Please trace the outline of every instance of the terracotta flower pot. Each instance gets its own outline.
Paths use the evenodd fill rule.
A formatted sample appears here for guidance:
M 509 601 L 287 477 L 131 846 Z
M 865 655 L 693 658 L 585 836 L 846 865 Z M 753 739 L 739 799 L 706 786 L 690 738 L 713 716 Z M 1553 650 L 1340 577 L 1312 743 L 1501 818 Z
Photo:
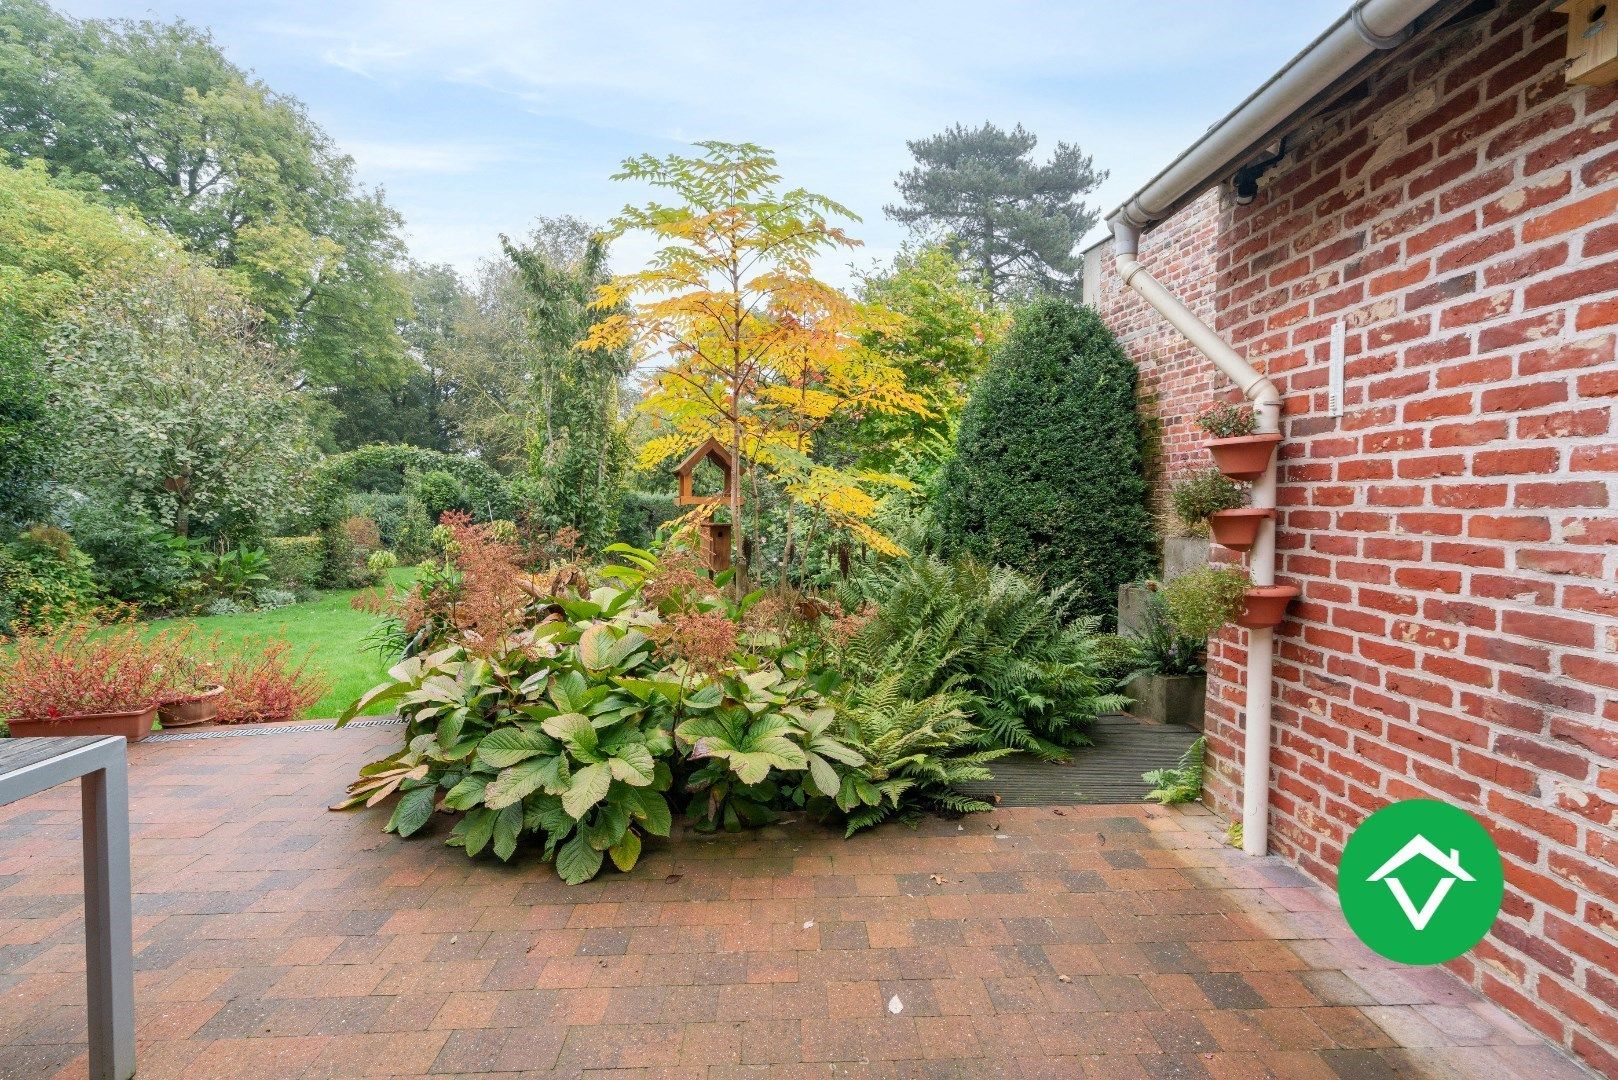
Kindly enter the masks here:
M 140 740 L 151 733 L 157 710 L 155 706 L 149 706 L 133 711 L 67 715 L 48 719 L 11 719 L 8 723 L 12 737 L 74 736 L 93 735 L 122 735 L 132 742 Z
M 204 692 L 158 703 L 158 717 L 165 728 L 189 726 L 206 722 L 216 717 L 224 691 L 223 686 L 216 686 Z
M 1280 432 L 1220 439 L 1212 439 L 1203 444 L 1212 456 L 1216 466 L 1223 475 L 1235 480 L 1252 482 L 1262 477 L 1281 438 Z
M 1274 510 L 1267 508 L 1236 508 L 1215 512 L 1210 516 L 1209 523 L 1214 541 L 1222 546 L 1237 552 L 1247 552 L 1255 542 L 1263 522 L 1274 516 Z
M 1280 624 L 1291 601 L 1299 595 L 1300 589 L 1294 585 L 1251 586 L 1245 593 L 1243 610 L 1235 619 L 1236 624 L 1248 629 L 1272 628 Z

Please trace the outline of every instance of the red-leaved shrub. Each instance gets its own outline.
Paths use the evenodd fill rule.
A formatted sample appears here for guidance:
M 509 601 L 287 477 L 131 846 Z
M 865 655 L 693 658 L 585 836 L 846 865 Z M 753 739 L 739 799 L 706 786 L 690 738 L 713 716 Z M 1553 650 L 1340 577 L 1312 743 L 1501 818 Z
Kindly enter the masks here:
M 329 685 L 328 681 L 307 670 L 308 657 L 293 662 L 288 656 L 291 647 L 286 641 L 273 641 L 260 649 L 251 649 L 223 664 L 220 680 L 225 689 L 217 719 L 222 723 L 255 723 L 293 719 L 320 699 Z
M 162 686 L 161 671 L 167 652 L 163 634 L 144 642 L 136 625 L 125 623 L 109 630 L 83 621 L 46 631 L 21 633 L 0 653 L 0 716 L 47 720 L 82 714 L 132 711 L 154 705 Z

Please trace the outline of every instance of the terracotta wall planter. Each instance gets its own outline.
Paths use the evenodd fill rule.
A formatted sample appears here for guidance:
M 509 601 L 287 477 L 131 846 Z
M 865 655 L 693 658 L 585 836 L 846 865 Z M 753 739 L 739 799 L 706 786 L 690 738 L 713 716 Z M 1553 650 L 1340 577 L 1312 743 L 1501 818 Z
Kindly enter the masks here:
M 158 717 L 165 728 L 189 726 L 206 722 L 217 716 L 224 689 L 221 685 L 206 692 L 160 703 L 158 707 Z
M 132 742 L 140 740 L 151 733 L 157 710 L 154 705 L 138 711 L 71 715 L 48 720 L 38 719 L 12 719 L 8 723 L 12 737 L 74 736 L 91 735 L 122 735 Z
M 1280 624 L 1291 601 L 1299 595 L 1300 589 L 1292 584 L 1250 587 L 1244 595 L 1244 608 L 1235 620 L 1238 625 L 1248 629 L 1271 628 Z
M 1266 508 L 1237 508 L 1215 512 L 1209 517 L 1209 525 L 1215 542 L 1229 549 L 1240 552 L 1247 552 L 1256 541 L 1260 528 L 1265 520 L 1274 516 L 1274 510 Z
M 1263 476 L 1282 437 L 1279 432 L 1222 439 L 1211 439 L 1204 444 L 1220 472 L 1229 478 L 1240 481 L 1255 481 Z

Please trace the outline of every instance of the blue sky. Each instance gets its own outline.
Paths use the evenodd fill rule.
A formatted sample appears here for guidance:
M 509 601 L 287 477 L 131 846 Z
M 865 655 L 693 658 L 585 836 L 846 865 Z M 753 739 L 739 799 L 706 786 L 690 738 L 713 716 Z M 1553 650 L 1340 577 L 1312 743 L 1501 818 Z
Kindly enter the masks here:
M 623 158 L 640 152 L 667 153 L 704 138 L 759 142 L 777 151 L 785 179 L 836 198 L 861 214 L 859 264 L 889 257 L 906 234 L 881 213 L 909 156 L 903 142 L 960 122 L 1024 123 L 1048 145 L 1060 139 L 1079 143 L 1112 176 L 1090 201 L 1109 211 L 1338 16 L 1348 0 L 1251 0 L 1242 3 L 1099 0 L 772 3 L 509 0 L 240 0 L 57 0 L 60 9 L 85 17 L 180 17 L 210 28 L 229 55 L 280 91 L 295 95 L 404 215 L 413 256 L 467 270 L 496 249 L 498 233 L 519 233 L 536 215 L 570 213 L 599 222 L 644 193 L 608 179 Z M 620 269 L 637 264 L 645 250 L 626 240 L 613 254 Z

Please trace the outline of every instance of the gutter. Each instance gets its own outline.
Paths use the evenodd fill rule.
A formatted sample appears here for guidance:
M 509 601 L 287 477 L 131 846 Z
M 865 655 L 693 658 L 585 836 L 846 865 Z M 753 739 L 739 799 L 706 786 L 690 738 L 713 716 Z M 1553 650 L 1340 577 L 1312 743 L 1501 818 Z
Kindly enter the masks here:
M 1114 267 L 1125 285 L 1135 291 L 1223 373 L 1254 407 L 1260 433 L 1281 432 L 1282 399 L 1277 387 L 1158 281 L 1138 261 L 1140 233 L 1217 180 L 1308 103 L 1377 52 L 1402 45 L 1413 32 L 1414 22 L 1440 0 L 1360 0 L 1298 55 L 1108 217 L 1114 243 Z M 1268 853 L 1274 629 L 1249 630 L 1244 719 L 1243 850 L 1258 857 Z M 1273 515 L 1264 522 L 1248 558 L 1248 574 L 1255 586 L 1275 584 L 1275 524 Z M 1264 475 L 1252 487 L 1250 503 L 1255 508 L 1275 508 L 1278 447 Z

